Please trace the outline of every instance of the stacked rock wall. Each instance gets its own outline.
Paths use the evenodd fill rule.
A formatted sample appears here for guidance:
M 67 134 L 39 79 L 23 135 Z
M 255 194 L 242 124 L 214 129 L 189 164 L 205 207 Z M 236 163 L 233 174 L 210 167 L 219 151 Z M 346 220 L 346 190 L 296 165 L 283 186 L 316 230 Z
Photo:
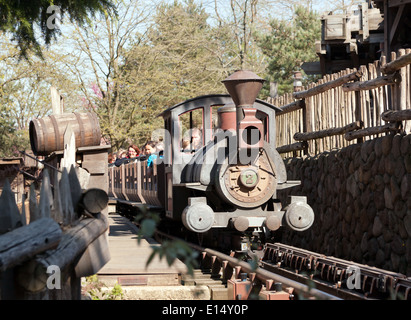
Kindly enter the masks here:
M 277 192 L 284 205 L 289 195 L 305 195 L 315 214 L 314 224 L 309 230 L 299 233 L 289 230 L 284 230 L 279 241 L 320 253 L 401 273 L 411 276 L 411 134 L 405 136 L 397 134 L 371 140 L 335 151 L 324 153 L 313 157 L 291 158 L 285 160 L 289 180 L 301 180 L 301 185 L 288 190 Z

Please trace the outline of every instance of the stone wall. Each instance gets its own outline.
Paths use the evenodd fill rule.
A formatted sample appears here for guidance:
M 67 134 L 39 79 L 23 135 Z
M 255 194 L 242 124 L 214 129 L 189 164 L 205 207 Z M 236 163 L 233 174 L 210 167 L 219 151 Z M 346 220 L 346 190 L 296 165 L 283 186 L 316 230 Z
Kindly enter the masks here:
M 328 255 L 402 273 L 411 276 L 411 134 L 403 136 L 398 134 L 375 139 L 334 151 L 321 154 L 313 157 L 291 158 L 285 160 L 289 180 L 301 180 L 301 186 L 277 192 L 284 204 L 289 195 L 305 195 L 315 214 L 314 224 L 309 230 L 298 233 L 284 228 L 281 237 L 281 242 Z

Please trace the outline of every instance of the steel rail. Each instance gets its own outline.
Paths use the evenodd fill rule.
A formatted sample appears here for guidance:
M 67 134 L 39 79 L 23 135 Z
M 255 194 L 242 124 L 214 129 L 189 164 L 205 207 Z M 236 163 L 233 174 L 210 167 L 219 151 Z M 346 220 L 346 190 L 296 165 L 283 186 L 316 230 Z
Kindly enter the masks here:
M 300 282 L 306 282 L 308 281 L 314 285 L 318 289 L 331 294 L 335 295 L 343 300 L 375 300 L 366 297 L 362 294 L 358 293 L 354 291 L 350 291 L 331 284 L 321 279 L 310 278 L 305 275 L 296 273 L 292 271 L 287 270 L 282 267 L 278 267 L 275 265 L 263 261 L 261 262 L 263 269 L 268 270 L 276 274 L 281 274 L 294 280 Z
M 378 297 L 378 299 L 385 297 L 389 299 L 397 298 L 409 300 L 411 289 L 411 278 L 408 278 L 403 274 L 370 266 L 314 252 L 280 243 L 266 243 L 265 252 L 261 262 L 262 267 L 276 273 L 284 274 L 297 281 L 305 281 L 309 280 L 313 282 L 320 288 L 327 292 L 335 292 L 336 296 L 341 296 L 350 299 L 365 299 L 369 300 Z M 356 284 L 355 288 L 359 292 L 348 288 L 347 284 L 348 278 L 354 278 L 353 274 L 353 270 L 357 270 L 358 276 L 355 280 Z
M 317 289 L 309 287 L 309 286 L 299 282 L 290 279 L 281 275 L 279 275 L 259 267 L 253 268 L 250 264 L 246 262 L 209 248 L 205 248 L 195 244 L 187 242 L 180 238 L 164 233 L 160 231 L 156 231 L 157 235 L 168 237 L 166 238 L 183 241 L 189 246 L 196 251 L 203 252 L 210 256 L 215 257 L 221 261 L 227 261 L 231 267 L 241 267 L 241 270 L 245 272 L 250 274 L 254 274 L 260 281 L 264 282 L 272 280 L 275 282 L 280 282 L 285 287 L 292 287 L 298 293 L 304 294 L 315 297 L 322 300 L 342 300 L 341 298 Z

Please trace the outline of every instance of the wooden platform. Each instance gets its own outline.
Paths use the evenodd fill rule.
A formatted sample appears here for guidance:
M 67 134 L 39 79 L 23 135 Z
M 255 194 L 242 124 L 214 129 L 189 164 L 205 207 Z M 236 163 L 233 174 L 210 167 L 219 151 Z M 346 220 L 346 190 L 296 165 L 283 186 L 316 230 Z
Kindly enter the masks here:
M 148 267 L 146 267 L 147 260 L 152 252 L 152 246 L 160 245 L 151 239 L 142 239 L 138 245 L 137 235 L 138 229 L 127 219 L 117 214 L 108 214 L 110 226 L 108 239 L 111 258 L 109 262 L 97 273 L 99 279 L 108 285 L 118 282 L 121 286 L 136 286 L 140 285 L 155 286 L 161 286 L 180 285 L 181 275 L 186 273 L 187 268 L 182 262 L 177 260 L 172 266 L 169 267 L 165 259 L 159 260 L 158 256 L 155 257 Z

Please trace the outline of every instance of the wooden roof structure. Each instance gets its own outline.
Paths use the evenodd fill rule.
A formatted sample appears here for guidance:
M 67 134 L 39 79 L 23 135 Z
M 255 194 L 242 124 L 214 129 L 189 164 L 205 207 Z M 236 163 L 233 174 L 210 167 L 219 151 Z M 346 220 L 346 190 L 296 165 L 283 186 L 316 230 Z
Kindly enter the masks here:
M 384 52 L 387 57 L 387 62 L 390 61 L 390 52 L 403 48 L 411 48 L 411 0 L 374 0 L 375 5 L 384 14 Z
M 381 55 L 385 55 L 390 62 L 390 53 L 399 49 L 411 47 L 411 0 L 367 0 L 351 8 L 342 14 L 327 13 L 321 16 L 322 32 L 321 40 L 316 42 L 316 51 L 321 61 L 314 63 L 304 63 L 301 68 L 308 74 L 331 74 L 349 68 L 357 68 L 361 65 L 366 65 L 379 59 Z

